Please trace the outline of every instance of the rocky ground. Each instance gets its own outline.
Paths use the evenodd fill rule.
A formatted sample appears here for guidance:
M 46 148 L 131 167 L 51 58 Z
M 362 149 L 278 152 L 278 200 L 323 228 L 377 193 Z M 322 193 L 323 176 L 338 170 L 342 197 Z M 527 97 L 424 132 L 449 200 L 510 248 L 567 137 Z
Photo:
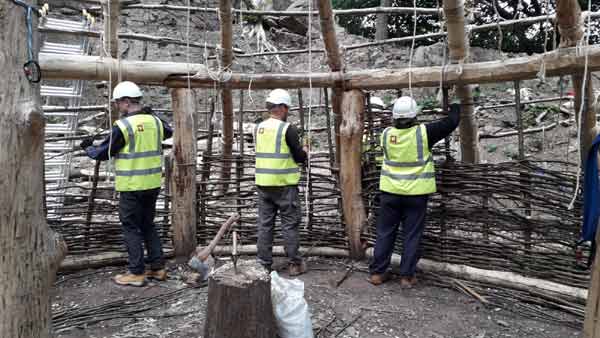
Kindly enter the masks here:
M 354 271 L 344 280 L 350 265 L 344 261 L 318 258 L 309 258 L 309 273 L 299 277 L 305 284 L 305 296 L 310 308 L 315 337 L 424 338 L 506 338 L 510 337 L 555 338 L 579 337 L 579 330 L 555 324 L 528 319 L 500 308 L 487 308 L 475 299 L 452 290 L 438 287 L 432 280 L 421 278 L 420 284 L 414 289 L 401 289 L 398 282 L 393 281 L 378 287 L 373 286 L 366 281 L 365 265 L 356 265 Z M 178 270 L 175 265 L 171 265 L 171 276 L 167 282 L 152 283 L 142 288 L 116 286 L 110 279 L 118 272 L 119 268 L 108 268 L 59 277 L 58 284 L 54 289 L 53 313 L 69 310 L 71 314 L 84 312 L 87 306 L 95 306 L 96 310 L 90 318 L 99 319 L 111 314 L 115 318 L 88 325 L 80 324 L 76 327 L 62 327 L 56 338 L 110 337 L 117 338 L 202 337 L 205 319 L 207 288 L 187 289 L 178 277 Z M 124 308 L 113 303 L 121 300 L 138 301 L 168 293 L 180 290 L 179 294 L 169 298 L 147 311 L 134 314 L 121 314 Z M 283 277 L 289 277 L 282 266 L 280 273 Z M 280 260 L 274 265 L 284 266 L 285 262 Z M 138 308 L 144 308 L 146 303 L 139 303 Z

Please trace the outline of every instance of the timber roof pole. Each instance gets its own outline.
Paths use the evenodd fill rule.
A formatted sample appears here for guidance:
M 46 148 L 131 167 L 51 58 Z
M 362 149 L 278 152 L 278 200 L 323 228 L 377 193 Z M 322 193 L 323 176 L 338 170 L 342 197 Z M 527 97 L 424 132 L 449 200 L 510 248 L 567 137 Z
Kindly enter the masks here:
M 115 59 L 118 58 L 119 52 L 119 41 L 118 36 L 120 12 L 120 0 L 102 0 L 104 32 L 103 48 L 107 55 Z M 108 97 L 112 97 L 112 92 L 114 88 L 118 83 L 120 79 L 113 77 L 111 79 L 112 85 L 108 89 L 110 92 Z M 116 109 L 111 111 L 111 121 L 115 121 L 119 119 L 119 113 Z
M 572 75 L 573 86 L 575 93 L 575 114 L 579 133 L 579 143 L 581 159 L 581 165 L 585 164 L 587 152 L 597 134 L 596 115 L 592 105 L 593 89 L 591 78 L 591 69 L 587 68 L 588 73 L 579 72 Z M 558 0 L 556 9 L 558 26 L 561 37 L 560 47 L 569 47 L 578 45 L 584 38 L 584 30 L 583 19 L 581 15 L 581 9 L 577 0 Z M 597 254 L 594 260 L 588 292 L 583 332 L 583 338 L 600 338 L 600 255 Z M 599 241 L 600 230 L 596 235 L 596 241 Z
M 231 161 L 226 160 L 232 157 L 233 135 L 233 101 L 231 88 L 225 86 L 222 91 L 221 95 L 222 99 L 223 121 L 223 156 L 225 160 L 221 169 L 221 173 L 220 177 L 223 182 L 229 182 L 231 174 Z M 222 49 L 221 64 L 225 71 L 228 71 L 232 64 L 233 60 L 233 52 L 232 43 L 233 27 L 232 4 L 232 0 L 219 0 L 219 13 L 221 33 L 221 43 Z M 223 193 L 227 192 L 228 184 L 224 183 L 221 188 Z
M 461 64 L 466 62 L 469 54 L 469 41 L 467 37 L 465 22 L 464 0 L 444 0 L 443 5 L 447 26 L 450 61 L 455 64 Z M 460 134 L 462 161 L 470 163 L 479 163 L 478 134 L 478 130 L 476 122 L 474 118 L 474 103 L 470 85 L 458 83 L 455 88 L 457 96 L 460 98 L 462 106 L 461 119 L 459 128 Z
M 590 72 L 600 71 L 600 44 L 583 48 L 578 52 L 576 48 L 567 48 L 542 54 L 488 62 L 468 63 L 461 66 L 462 73 L 458 74 L 459 65 L 447 65 L 445 79 L 445 85 L 487 83 L 533 79 L 537 78 L 542 62 L 545 63 L 546 76 L 551 77 L 583 72 L 586 52 L 588 56 L 588 68 Z M 119 67 L 116 59 L 94 56 L 40 54 L 39 59 L 44 78 L 50 80 L 107 80 L 109 70 L 116 78 Z M 190 64 L 190 72 L 195 75 L 191 80 L 191 87 L 196 88 L 216 88 L 247 89 L 250 83 L 254 89 L 297 88 L 309 88 L 309 74 L 303 73 L 261 74 L 231 73 L 231 77 L 226 83 L 217 81 L 212 78 L 203 64 Z M 343 81 L 346 89 L 362 89 L 367 90 L 408 88 L 408 68 L 399 69 L 377 69 L 340 72 L 314 72 L 311 77 L 313 88 L 331 88 Z M 146 85 L 188 88 L 187 75 L 187 63 L 122 60 L 120 68 L 123 79 Z M 412 87 L 438 87 L 442 66 L 412 68 Z
M 588 68 L 587 78 L 584 79 L 583 71 L 572 74 L 572 78 L 575 95 L 574 100 L 575 115 L 577 123 L 581 128 L 580 139 L 581 163 L 585 162 L 587 152 L 597 134 L 596 123 L 596 116 L 591 103 L 593 102 L 593 84 L 591 78 L 591 69 Z M 557 3 L 556 14 L 558 27 L 561 38 L 560 47 L 575 47 L 585 39 L 584 32 L 584 20 L 580 6 L 577 0 L 559 0 Z M 580 112 L 583 103 L 584 107 L 581 116 L 582 121 L 579 123 Z M 583 84 L 585 80 L 585 95 L 583 92 Z
M 360 180 L 361 174 L 360 158 L 362 141 L 364 106 L 364 96 L 361 91 L 357 90 L 345 92 L 342 81 L 337 81 L 333 87 L 332 108 L 335 115 L 336 149 L 336 163 L 340 170 L 339 178 L 342 195 L 343 214 L 347 237 L 352 258 L 357 259 L 364 257 L 364 249 L 361 242 L 361 231 L 366 220 L 366 212 L 362 201 Z M 329 0 L 317 1 L 323 39 L 329 66 L 332 72 L 343 73 L 340 49 L 337 40 L 332 6 Z M 342 104 L 346 110 L 342 113 Z M 309 39 L 312 38 L 309 31 Z
M 342 68 L 341 55 L 335 29 L 334 16 L 330 0 L 324 0 L 322 1 L 316 1 L 318 5 L 318 10 L 320 19 L 321 31 L 323 38 L 329 67 L 332 72 L 341 72 Z M 339 127 L 341 119 L 341 105 L 343 89 L 342 88 L 342 82 L 333 87 L 332 102 L 332 108 L 335 118 L 336 164 L 338 168 L 340 164 L 340 150 Z M 308 38 L 312 38 L 310 35 Z

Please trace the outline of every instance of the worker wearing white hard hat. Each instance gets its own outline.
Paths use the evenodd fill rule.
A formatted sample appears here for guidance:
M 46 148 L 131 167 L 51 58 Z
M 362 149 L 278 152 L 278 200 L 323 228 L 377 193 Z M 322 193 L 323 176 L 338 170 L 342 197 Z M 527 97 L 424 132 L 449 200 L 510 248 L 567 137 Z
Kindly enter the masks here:
M 115 122 L 110 135 L 99 146 L 94 146 L 92 137 L 82 141 L 80 145 L 89 157 L 99 161 L 115 158 L 115 189 L 120 192 L 119 207 L 119 214 L 124 233 L 125 244 L 128 254 L 128 273 L 116 275 L 114 281 L 120 285 L 143 286 L 148 278 L 159 280 L 166 280 L 165 262 L 161 242 L 153 222 L 155 214 L 157 198 L 161 188 L 162 170 L 162 141 L 172 136 L 172 130 L 168 124 L 153 114 L 151 109 L 141 105 L 142 93 L 139 87 L 133 82 L 126 81 L 118 84 L 113 90 L 113 100 L 122 118 Z M 145 263 L 149 264 L 151 270 L 145 271 Z M 144 245 L 147 252 L 147 259 L 144 259 Z
M 403 249 L 400 270 L 400 282 L 402 287 L 411 287 L 417 282 L 415 274 L 417 263 L 419 259 L 419 248 L 425 225 L 425 218 L 429 196 L 436 191 L 435 170 L 431 150 L 434 144 L 451 134 L 459 124 L 460 116 L 460 105 L 452 104 L 448 117 L 426 124 L 418 123 L 417 119 L 420 109 L 416 101 L 412 97 L 402 96 L 395 101 L 392 112 L 393 125 L 384 130 L 381 136 L 381 145 L 384 155 L 380 178 L 379 212 L 376 224 L 377 234 L 373 260 L 369 267 L 370 271 L 369 282 L 375 285 L 380 285 L 388 279 L 388 270 L 392 253 L 395 245 L 397 229 L 402 219 Z
M 289 267 L 288 271 L 291 276 L 296 276 L 306 272 L 306 266 L 299 252 L 299 230 L 301 219 L 300 201 L 298 187 L 300 176 L 299 164 L 306 163 L 308 148 L 301 146 L 298 129 L 286 121 L 291 103 L 291 98 L 288 92 L 282 89 L 275 89 L 269 93 L 266 102 L 270 117 L 259 124 L 256 129 L 256 154 L 255 177 L 258 195 L 258 211 L 257 226 L 258 230 L 257 249 L 257 261 L 270 271 L 272 263 L 273 230 L 278 210 L 281 218 L 281 225 L 285 242 L 285 251 L 288 257 Z
M 383 100 L 379 97 L 375 96 L 370 96 L 369 103 L 370 108 L 371 112 L 382 112 L 385 108 L 385 104 Z

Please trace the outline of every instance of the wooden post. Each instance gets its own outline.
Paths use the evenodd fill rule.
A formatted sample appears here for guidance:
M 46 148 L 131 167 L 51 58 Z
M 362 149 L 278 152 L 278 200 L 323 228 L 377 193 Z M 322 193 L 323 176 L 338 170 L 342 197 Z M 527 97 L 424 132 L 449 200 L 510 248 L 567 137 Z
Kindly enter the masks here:
M 462 161 L 470 163 L 479 163 L 478 134 L 477 124 L 474 118 L 473 98 L 470 86 L 462 84 L 456 84 L 456 94 L 460 98 L 462 106 L 461 119 L 459 129 L 460 133 Z M 448 31 L 448 42 L 451 62 L 456 64 L 466 62 L 469 52 L 469 42 L 466 38 L 465 19 L 464 5 L 462 0 L 443 0 L 443 9 L 446 16 Z
M 0 272 L 0 337 L 23 338 L 47 338 L 51 336 L 51 309 L 50 294 L 57 269 L 66 252 L 66 246 L 57 234 L 48 227 L 43 212 L 44 118 L 39 101 L 40 86 L 31 83 L 24 77 L 23 64 L 27 57 L 27 46 L 26 13 L 23 7 L 18 6 L 9 1 L 4 1 L 0 6 L 0 26 L 11 28 L 0 30 L 0 44 L 4 45 L 0 67 L 3 80 L 0 84 L 0 184 L 2 191 L 0 198 Z M 38 35 L 36 31 L 37 21 L 33 14 L 34 40 Z M 35 49 L 32 55 L 38 55 Z
M 344 217 L 351 256 L 355 259 L 360 259 L 364 257 L 364 251 L 361 242 L 361 231 L 366 221 L 365 209 L 362 197 L 361 172 L 361 157 L 364 113 L 365 103 L 364 94 L 358 90 L 344 92 L 342 103 L 342 121 L 340 127 L 341 165 L 340 176 Z
M 195 92 L 181 88 L 171 90 L 172 98 L 174 125 L 173 156 L 172 195 L 173 211 L 172 222 L 174 251 L 176 258 L 187 259 L 189 255 L 197 247 L 196 232 L 196 173 L 197 143 L 196 132 L 197 128 L 196 117 Z
M 277 330 L 274 318 L 271 297 L 271 283 L 269 273 L 254 260 L 251 261 L 238 261 L 236 270 L 231 262 L 217 269 L 209 278 L 208 294 L 204 338 L 272 338 L 276 336 Z
M 388 38 L 388 29 L 389 31 L 388 22 L 388 15 L 385 13 L 377 13 L 376 28 L 375 40 L 384 40 Z M 380 7 L 391 7 L 391 0 L 380 0 Z
M 231 165 L 233 142 L 233 125 L 234 121 L 233 114 L 233 97 L 231 89 L 224 88 L 221 94 L 222 98 L 223 122 L 223 159 L 221 175 L 221 180 L 225 182 L 221 186 L 222 195 L 226 193 L 231 175 Z M 232 43 L 233 20 L 232 13 L 232 4 L 231 0 L 219 0 L 219 13 L 221 32 L 222 58 L 222 67 L 227 68 L 231 66 L 233 60 Z
M 215 100 L 211 97 L 209 100 L 210 110 L 208 118 L 208 134 L 206 150 L 203 154 L 202 161 L 201 181 L 200 188 L 201 189 L 200 196 L 200 213 L 201 221 L 200 223 L 203 227 L 206 223 L 206 205 L 208 185 L 210 178 L 210 174 L 212 155 L 212 146 L 214 130 L 213 118 L 215 113 Z
M 119 41 L 118 36 L 120 13 L 120 0 L 102 0 L 103 19 L 104 27 L 104 36 L 103 47 L 109 57 L 117 58 L 119 54 Z M 110 90 L 110 97 L 114 88 L 120 80 L 119 78 L 112 77 L 112 86 L 107 90 Z M 113 122 L 119 119 L 119 112 L 114 108 L 111 113 L 111 119 Z

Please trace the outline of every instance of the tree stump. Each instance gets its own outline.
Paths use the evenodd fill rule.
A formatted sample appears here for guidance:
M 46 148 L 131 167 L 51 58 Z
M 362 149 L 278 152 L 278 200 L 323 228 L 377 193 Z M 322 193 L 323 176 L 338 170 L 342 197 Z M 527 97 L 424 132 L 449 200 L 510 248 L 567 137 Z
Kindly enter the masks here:
M 204 338 L 275 338 L 277 331 L 273 313 L 271 295 L 270 275 L 261 265 L 254 261 L 238 261 L 237 266 L 237 274 L 232 263 L 228 263 L 216 270 L 209 278 L 208 298 Z

